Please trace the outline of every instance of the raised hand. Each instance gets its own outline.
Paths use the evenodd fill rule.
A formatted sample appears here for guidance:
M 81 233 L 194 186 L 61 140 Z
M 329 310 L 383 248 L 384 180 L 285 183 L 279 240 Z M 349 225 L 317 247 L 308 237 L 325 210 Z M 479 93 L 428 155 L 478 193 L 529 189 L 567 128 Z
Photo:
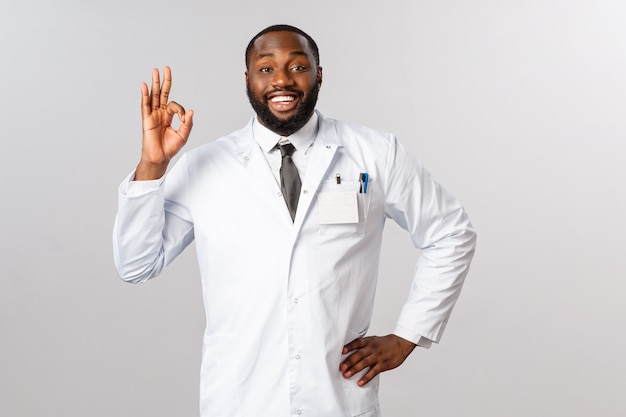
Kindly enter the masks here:
M 370 369 L 357 381 L 357 385 L 363 386 L 373 379 L 377 375 L 382 372 L 399 367 L 417 345 L 395 335 L 389 335 L 380 337 L 376 336 L 365 337 L 356 339 L 344 346 L 342 353 L 344 355 L 352 352 L 341 364 L 339 369 L 345 378 L 349 378 L 366 368 Z
M 161 85 L 158 69 L 152 69 L 152 85 L 149 93 L 147 83 L 142 83 L 141 89 L 142 93 L 141 107 L 143 135 L 141 159 L 136 170 L 135 180 L 151 180 L 161 178 L 165 173 L 170 160 L 177 154 L 187 141 L 192 128 L 193 110 L 186 111 L 180 104 L 173 101 L 167 102 L 172 82 L 171 70 L 167 65 L 164 69 L 164 79 Z M 178 130 L 174 129 L 171 124 L 175 114 L 177 114 L 181 123 Z

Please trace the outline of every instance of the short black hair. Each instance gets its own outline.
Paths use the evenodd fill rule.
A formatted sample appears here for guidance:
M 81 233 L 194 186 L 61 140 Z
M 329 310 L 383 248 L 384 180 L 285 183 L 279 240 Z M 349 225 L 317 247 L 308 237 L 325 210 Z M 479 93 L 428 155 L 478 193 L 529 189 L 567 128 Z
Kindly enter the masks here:
M 252 38 L 247 46 L 245 54 L 245 58 L 246 68 L 249 68 L 250 60 L 250 54 L 253 48 L 255 42 L 258 38 L 267 33 L 271 32 L 275 32 L 284 31 L 293 32 L 303 36 L 307 41 L 312 52 L 317 66 L 319 67 L 320 62 L 319 57 L 319 51 L 318 47 L 316 43 L 311 36 L 306 33 L 300 29 L 291 25 L 281 24 L 270 26 L 264 29 Z

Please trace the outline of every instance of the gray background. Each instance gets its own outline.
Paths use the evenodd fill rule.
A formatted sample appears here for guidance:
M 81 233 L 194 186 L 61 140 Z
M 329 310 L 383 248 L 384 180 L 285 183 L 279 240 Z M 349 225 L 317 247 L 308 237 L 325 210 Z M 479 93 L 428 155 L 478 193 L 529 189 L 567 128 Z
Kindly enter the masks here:
M 198 379 L 203 321 L 199 279 L 191 248 L 161 278 L 137 287 L 120 282 L 113 269 L 110 234 L 115 211 L 117 185 L 138 161 L 140 146 L 140 82 L 149 81 L 151 67 L 172 66 L 174 78 L 172 98 L 197 112 L 190 148 L 241 127 L 252 114 L 244 92 L 243 51 L 250 37 L 267 25 L 287 22 L 304 28 L 319 42 L 325 77 L 319 107 L 326 116 L 360 122 L 395 134 L 466 206 L 479 233 L 478 251 L 467 284 L 441 344 L 428 351 L 416 351 L 401 368 L 383 375 L 381 401 L 386 416 L 622 416 L 626 407 L 625 318 L 625 214 L 626 4 L 623 0 L 431 1 L 257 1 L 253 2 L 163 1 L 2 1 L 0 7 L 2 164 L 0 319 L 0 416 L 197 416 Z M 392 330 L 416 257 L 407 237 L 391 222 L 386 232 L 373 334 Z

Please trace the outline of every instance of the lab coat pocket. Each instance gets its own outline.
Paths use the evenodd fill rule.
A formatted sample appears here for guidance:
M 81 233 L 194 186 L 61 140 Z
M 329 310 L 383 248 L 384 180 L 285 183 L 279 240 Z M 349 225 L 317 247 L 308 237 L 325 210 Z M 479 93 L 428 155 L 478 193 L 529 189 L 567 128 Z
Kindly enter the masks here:
M 200 398 L 201 415 L 216 417 L 240 417 L 242 413 L 239 407 L 240 401 L 238 378 L 238 363 L 237 356 L 239 340 L 235 334 L 220 334 L 218 335 L 205 335 L 204 339 L 201 371 Z
M 378 401 L 379 379 L 379 374 L 363 387 L 358 387 L 357 382 L 370 368 L 367 368 L 348 379 L 342 377 L 342 382 L 345 398 L 349 408 L 350 412 L 353 417 L 357 416 L 362 417 L 377 416 L 379 413 Z M 358 338 L 363 337 L 367 329 L 358 333 L 348 330 L 346 337 L 346 343 Z M 342 361 L 350 355 L 342 355 Z
M 370 181 L 368 187 L 367 192 L 363 192 L 362 185 L 359 181 L 352 181 L 342 180 L 339 185 L 334 181 L 328 181 L 322 184 L 319 191 L 317 204 L 318 214 L 320 221 L 320 234 L 328 236 L 364 236 L 366 228 L 369 209 L 371 198 L 372 182 Z M 352 219 L 346 220 L 337 219 L 336 221 L 329 221 L 327 213 L 322 212 L 326 209 L 321 203 L 323 197 L 326 201 L 328 196 L 337 196 L 341 194 L 346 196 L 346 201 L 354 201 L 356 207 L 349 206 L 349 212 L 345 213 L 343 217 L 352 217 Z M 355 200 L 350 200 L 351 196 Z

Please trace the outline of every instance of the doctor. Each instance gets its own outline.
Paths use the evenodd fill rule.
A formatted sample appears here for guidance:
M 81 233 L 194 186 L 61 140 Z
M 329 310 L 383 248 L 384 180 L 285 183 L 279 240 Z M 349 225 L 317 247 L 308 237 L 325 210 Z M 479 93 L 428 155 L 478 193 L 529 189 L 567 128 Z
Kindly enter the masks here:
M 439 341 L 466 276 L 474 250 L 475 234 L 463 206 L 431 178 L 419 161 L 405 151 L 394 136 L 325 117 L 314 109 L 322 82 L 318 48 L 309 35 L 294 27 L 280 24 L 263 30 L 251 40 L 246 52 L 246 80 L 248 96 L 256 115 L 243 129 L 185 153 L 166 175 L 169 163 L 187 142 L 192 128 L 193 112 L 168 99 L 172 81 L 171 71 L 166 66 L 162 84 L 158 70 L 153 70 L 151 89 L 143 83 L 141 108 L 143 132 L 141 162 L 121 185 L 113 238 L 116 267 L 123 280 L 138 283 L 153 278 L 195 239 L 201 276 L 206 316 L 200 390 L 200 410 L 203 417 L 267 416 L 272 417 L 303 416 L 325 417 L 380 416 L 377 394 L 380 373 L 399 366 L 417 345 L 426 348 Z M 384 222 L 389 217 L 407 231 L 415 247 L 422 251 L 405 303 L 393 333 L 383 336 L 366 336 L 372 313 Z M 178 131 L 170 125 L 175 115 L 182 121 Z

